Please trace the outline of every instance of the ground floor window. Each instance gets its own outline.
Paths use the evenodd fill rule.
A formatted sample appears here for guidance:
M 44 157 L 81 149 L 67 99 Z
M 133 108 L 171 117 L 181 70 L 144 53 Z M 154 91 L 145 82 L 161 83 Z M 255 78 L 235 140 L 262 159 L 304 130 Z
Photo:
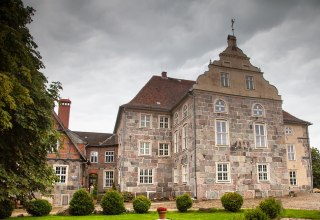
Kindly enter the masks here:
M 58 165 L 53 168 L 55 168 L 55 172 L 59 179 L 58 179 L 57 183 L 66 183 L 67 181 L 67 175 L 68 177 L 67 173 L 68 167 L 67 165 Z
M 230 164 L 228 163 L 217 163 L 216 166 L 216 176 L 217 182 L 230 182 Z
M 112 187 L 114 179 L 114 172 L 112 171 L 105 171 L 104 176 L 104 187 Z
M 296 171 L 291 170 L 290 172 L 289 170 L 290 181 L 290 185 L 296 186 L 297 184 L 297 178 Z
M 153 170 L 151 169 L 140 169 L 139 178 L 140 183 L 145 184 L 152 184 L 153 182 Z
M 258 180 L 261 181 L 265 181 L 269 180 L 268 164 L 259 164 L 257 165 L 258 173 Z

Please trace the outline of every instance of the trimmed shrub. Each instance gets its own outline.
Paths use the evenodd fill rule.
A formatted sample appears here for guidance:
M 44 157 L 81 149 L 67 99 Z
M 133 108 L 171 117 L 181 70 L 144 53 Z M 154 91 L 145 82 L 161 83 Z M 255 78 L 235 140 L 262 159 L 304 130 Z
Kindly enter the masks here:
M 35 216 L 44 216 L 49 214 L 52 209 L 52 207 L 50 203 L 47 200 L 43 199 L 37 199 L 29 201 L 26 205 L 26 210 L 30 215 Z
M 221 198 L 221 202 L 224 208 L 229 211 L 234 212 L 235 212 L 239 211 L 243 203 L 243 198 L 240 194 L 233 192 L 228 192 L 230 193 L 225 193 Z
M 190 208 L 192 207 L 193 202 L 190 196 L 191 195 L 185 194 L 181 195 L 176 198 L 176 205 L 177 209 L 181 212 L 185 212 Z
M 267 214 L 269 218 L 274 219 L 279 216 L 283 209 L 281 201 L 274 199 L 276 198 L 270 197 L 260 202 L 259 206 L 262 211 Z
M 130 192 L 125 192 L 127 191 L 121 193 L 122 197 L 123 195 L 124 202 L 131 202 L 134 198 L 134 194 Z
M 101 206 L 103 210 L 103 214 L 108 215 L 116 215 L 125 212 L 125 210 L 123 198 L 119 192 L 114 190 L 110 190 L 106 192 L 101 201 Z
M 247 210 L 244 215 L 244 220 L 267 220 L 269 219 L 266 213 L 265 213 L 259 208 L 254 208 L 256 209 Z
M 0 219 L 2 219 L 10 217 L 12 213 L 14 208 L 12 202 L 7 200 L 3 201 L 1 201 L 0 204 Z
M 137 196 L 133 201 L 133 207 L 135 212 L 138 213 L 147 213 L 151 205 L 151 201 L 147 197 L 140 195 L 142 196 Z
M 80 189 L 75 192 L 71 201 L 70 202 L 69 211 L 71 215 L 79 216 L 92 214 L 91 213 L 94 211 L 94 205 L 92 197 L 86 190 L 82 189 Z

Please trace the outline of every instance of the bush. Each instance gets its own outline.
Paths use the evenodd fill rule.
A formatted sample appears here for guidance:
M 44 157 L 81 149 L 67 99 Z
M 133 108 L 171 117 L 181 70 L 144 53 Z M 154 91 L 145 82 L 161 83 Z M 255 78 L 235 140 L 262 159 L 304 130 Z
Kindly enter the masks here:
M 29 201 L 26 205 L 26 211 L 33 216 L 44 216 L 49 214 L 52 209 L 52 207 L 50 203 L 47 200 L 43 199 L 36 199 Z
M 6 201 L 1 201 L 0 204 L 0 219 L 2 219 L 10 217 L 12 213 L 14 208 L 12 202 L 10 201 L 4 200 Z
M 94 211 L 94 205 L 93 200 L 91 196 L 88 192 L 83 189 L 80 189 L 75 192 L 71 201 L 70 202 L 69 211 L 71 215 L 79 216 L 92 214 L 91 213 Z
M 228 192 L 230 193 L 226 193 L 222 196 L 221 201 L 222 204 L 225 209 L 232 212 L 236 212 L 239 211 L 243 203 L 243 198 L 240 194 L 233 192 Z
M 191 198 L 190 195 L 186 194 L 182 195 L 181 195 L 176 198 L 176 205 L 177 209 L 181 212 L 185 212 L 190 208 L 192 207 L 192 203 L 193 203 Z
M 133 201 L 133 208 L 136 213 L 147 213 L 151 205 L 151 200 L 146 197 L 141 195 L 141 196 L 136 197 Z
M 265 213 L 259 208 L 254 208 L 256 209 L 252 209 L 245 212 L 244 219 L 247 220 L 267 220 L 269 219 L 266 213 Z
M 123 213 L 125 210 L 123 198 L 119 192 L 114 190 L 108 190 L 103 197 L 101 202 L 101 206 L 103 210 L 103 214 L 108 215 L 115 215 Z
M 279 216 L 283 209 L 281 201 L 279 201 L 272 197 L 270 197 L 260 202 L 259 206 L 262 211 L 267 214 L 269 218 L 273 219 Z
M 121 195 L 123 196 L 124 202 L 131 202 L 134 198 L 134 194 L 130 192 L 122 192 Z

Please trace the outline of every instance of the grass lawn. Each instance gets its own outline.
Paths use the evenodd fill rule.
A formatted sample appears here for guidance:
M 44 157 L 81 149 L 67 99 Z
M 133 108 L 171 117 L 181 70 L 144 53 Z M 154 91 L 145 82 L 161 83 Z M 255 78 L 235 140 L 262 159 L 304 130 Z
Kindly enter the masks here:
M 111 216 L 111 215 L 105 216 L 107 215 L 101 215 L 79 216 L 56 216 L 34 217 L 25 217 L 22 219 L 35 220 L 42 220 L 46 219 L 59 220 L 72 220 L 70 219 L 85 220 L 87 219 L 92 220 L 100 220 L 104 219 L 113 220 L 141 220 L 139 219 L 148 220 L 154 220 L 158 218 L 158 212 L 150 212 L 147 214 L 124 214 Z M 168 212 L 166 217 L 173 220 L 186 220 L 184 219 L 193 220 L 207 220 L 212 219 L 227 220 L 234 220 L 241 219 L 243 212 L 236 213 L 232 213 L 223 211 L 219 211 L 211 213 L 204 213 L 196 211 L 190 211 L 186 213 L 172 212 Z M 320 219 L 320 210 L 286 210 L 282 215 L 282 217 L 302 218 L 315 219 Z

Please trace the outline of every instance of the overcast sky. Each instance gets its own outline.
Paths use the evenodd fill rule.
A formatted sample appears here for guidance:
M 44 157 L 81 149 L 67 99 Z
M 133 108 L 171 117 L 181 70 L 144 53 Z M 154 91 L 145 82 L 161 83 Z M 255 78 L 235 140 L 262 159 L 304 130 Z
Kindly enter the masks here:
M 43 71 L 50 81 L 60 81 L 63 85 L 62 98 L 69 98 L 72 102 L 70 124 L 70 130 L 102 132 L 112 133 L 119 106 L 130 101 L 153 75 L 159 75 L 163 71 L 167 71 L 170 77 L 194 80 L 206 70 L 210 59 L 215 60 L 226 47 L 227 34 L 231 34 L 231 18 L 235 18 L 235 33 L 239 47 L 251 58 L 251 63 L 262 70 L 266 79 L 277 88 L 283 100 L 283 108 L 295 116 L 313 123 L 309 128 L 311 141 L 311 146 L 320 148 L 320 42 L 320 1 L 302 0 L 273 0 L 269 1 L 257 0 L 226 1 L 216 0 L 189 1 L 185 0 L 89 0 L 24 0 L 25 5 L 32 6 L 36 11 L 30 30 L 41 54 L 46 67 Z

